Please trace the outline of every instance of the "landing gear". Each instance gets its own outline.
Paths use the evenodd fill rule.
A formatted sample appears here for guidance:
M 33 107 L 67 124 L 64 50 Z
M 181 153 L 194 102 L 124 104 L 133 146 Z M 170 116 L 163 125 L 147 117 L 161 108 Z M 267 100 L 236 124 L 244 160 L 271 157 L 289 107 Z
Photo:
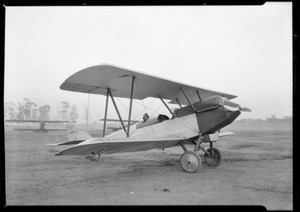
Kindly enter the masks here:
M 191 173 L 198 172 L 202 166 L 202 161 L 201 157 L 197 154 L 198 147 L 200 143 L 200 137 L 197 142 L 197 144 L 193 153 L 193 151 L 187 151 L 187 150 L 183 143 L 179 143 L 185 152 L 181 157 L 180 161 L 181 163 L 182 168 L 187 172 Z
M 182 155 L 180 160 L 182 168 L 187 172 L 193 173 L 199 171 L 202 166 L 202 161 L 201 157 L 197 154 L 198 150 L 200 150 L 204 151 L 204 160 L 208 166 L 215 167 L 219 166 L 221 164 L 222 158 L 221 151 L 216 148 L 213 147 L 213 141 L 210 140 L 208 136 L 199 136 L 199 137 L 195 143 L 195 141 L 191 142 L 195 144 L 195 146 L 194 151 L 188 151 L 182 142 L 179 142 L 185 153 Z M 211 147 L 206 150 L 200 144 L 204 142 L 209 142 Z
M 204 156 L 204 160 L 208 166 L 215 167 L 219 166 L 220 165 L 222 160 L 222 156 L 220 150 L 219 150 L 216 148 L 210 148 L 206 150 L 209 154 L 205 153 Z
M 187 151 L 182 155 L 180 160 L 182 168 L 187 172 L 191 172 L 189 173 L 198 172 L 202 165 L 202 160 L 199 155 L 194 152 L 190 151 Z

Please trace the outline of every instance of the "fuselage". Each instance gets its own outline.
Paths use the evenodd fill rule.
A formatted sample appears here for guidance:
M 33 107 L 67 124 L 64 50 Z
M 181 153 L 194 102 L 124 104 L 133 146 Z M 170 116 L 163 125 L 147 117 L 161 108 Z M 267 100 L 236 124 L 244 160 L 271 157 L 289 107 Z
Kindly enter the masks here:
M 200 101 L 193 104 L 193 107 L 189 105 L 178 109 L 174 113 L 175 116 L 168 120 L 160 121 L 155 121 L 158 117 L 152 117 L 152 119 L 147 121 L 154 123 L 143 127 L 139 127 L 139 123 L 131 126 L 130 131 L 130 137 L 146 137 L 150 136 L 155 137 L 168 137 L 168 135 L 173 135 L 177 136 L 182 139 L 187 138 L 187 139 L 201 134 L 212 134 L 233 122 L 240 114 L 240 110 L 232 111 L 220 104 L 218 97 L 214 97 L 206 101 Z M 122 129 L 106 136 L 105 138 L 123 138 L 127 136 L 124 130 Z
M 232 122 L 240 114 L 240 110 L 232 111 L 224 107 L 218 98 L 213 98 L 208 101 L 195 102 L 192 107 L 191 105 L 180 108 L 174 112 L 174 116 L 172 118 L 163 120 L 157 117 L 153 117 L 145 123 L 138 123 L 130 127 L 130 136 L 122 129 L 108 135 L 103 138 L 97 137 L 88 139 L 72 147 L 61 152 L 56 155 L 69 155 L 67 154 L 79 155 L 88 154 L 96 151 L 96 153 L 101 151 L 101 154 L 105 154 L 125 152 L 144 151 L 157 148 L 163 149 L 178 145 L 178 141 L 193 141 L 201 135 L 202 136 L 208 135 L 214 133 Z

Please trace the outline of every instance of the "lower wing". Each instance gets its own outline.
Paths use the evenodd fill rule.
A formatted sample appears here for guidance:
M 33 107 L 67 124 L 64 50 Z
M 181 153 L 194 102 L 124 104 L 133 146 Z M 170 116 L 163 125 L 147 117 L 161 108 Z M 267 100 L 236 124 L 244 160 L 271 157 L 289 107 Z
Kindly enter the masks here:
M 100 153 L 101 154 L 105 154 L 118 153 L 127 152 L 144 151 L 157 148 L 167 148 L 172 147 L 177 145 L 179 141 L 188 139 L 186 138 L 181 138 L 177 137 L 175 138 L 157 138 L 153 139 L 149 138 L 138 138 L 131 139 L 133 138 L 114 139 L 116 140 L 101 138 L 93 138 L 85 141 L 79 144 L 66 149 L 56 154 L 56 156 L 67 155 L 79 155 L 92 154 L 92 153 L 96 154 Z
M 174 136 L 170 137 L 166 137 L 156 138 L 151 137 L 117 138 L 93 138 L 89 139 L 71 147 L 61 151 L 55 156 L 68 155 L 77 155 L 96 154 L 100 153 L 101 154 L 107 154 L 127 152 L 144 151 L 157 148 L 162 149 L 176 146 L 180 141 L 187 141 L 190 139 L 194 139 L 198 136 L 191 137 L 187 137 Z M 210 138 L 212 141 L 217 140 L 221 137 L 234 134 L 235 133 L 229 132 L 224 132 L 222 133 L 210 134 Z

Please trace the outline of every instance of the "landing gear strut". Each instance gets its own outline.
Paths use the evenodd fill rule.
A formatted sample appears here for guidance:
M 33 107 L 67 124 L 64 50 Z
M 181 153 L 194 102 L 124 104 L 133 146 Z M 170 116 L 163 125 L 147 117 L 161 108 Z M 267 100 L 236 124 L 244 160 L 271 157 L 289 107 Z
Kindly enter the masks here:
M 199 171 L 202 166 L 202 161 L 201 157 L 197 154 L 197 151 L 200 150 L 204 151 L 204 160 L 208 166 L 215 167 L 219 166 L 221 164 L 222 158 L 221 151 L 216 148 L 213 147 L 213 143 L 209 138 L 205 140 L 203 136 L 199 136 L 199 137 L 195 143 L 195 146 L 194 151 L 188 151 L 182 142 L 179 143 L 183 149 L 185 153 L 182 155 L 180 160 L 182 168 L 187 172 L 193 173 Z M 206 150 L 200 144 L 204 142 L 209 142 L 211 147 Z
M 98 161 L 99 157 L 100 159 L 101 154 L 97 153 L 96 154 L 92 152 L 93 156 L 93 160 L 92 158 L 93 161 Z

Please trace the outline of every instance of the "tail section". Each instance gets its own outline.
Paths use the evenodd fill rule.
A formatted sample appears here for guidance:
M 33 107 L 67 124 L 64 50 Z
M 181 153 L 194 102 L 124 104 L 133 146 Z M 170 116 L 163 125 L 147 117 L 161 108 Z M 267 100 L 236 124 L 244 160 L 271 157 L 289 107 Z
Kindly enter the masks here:
M 77 129 L 74 123 L 70 123 L 66 126 L 68 135 L 68 140 L 67 142 L 52 144 L 46 144 L 49 145 L 57 146 L 66 145 L 73 145 L 78 144 L 88 139 L 92 138 L 93 137 L 84 130 L 78 129 Z
M 68 135 L 68 140 L 71 141 L 86 140 L 90 138 L 91 138 L 93 137 L 84 130 L 79 130 L 76 128 L 74 123 L 71 124 L 69 124 L 66 126 Z

